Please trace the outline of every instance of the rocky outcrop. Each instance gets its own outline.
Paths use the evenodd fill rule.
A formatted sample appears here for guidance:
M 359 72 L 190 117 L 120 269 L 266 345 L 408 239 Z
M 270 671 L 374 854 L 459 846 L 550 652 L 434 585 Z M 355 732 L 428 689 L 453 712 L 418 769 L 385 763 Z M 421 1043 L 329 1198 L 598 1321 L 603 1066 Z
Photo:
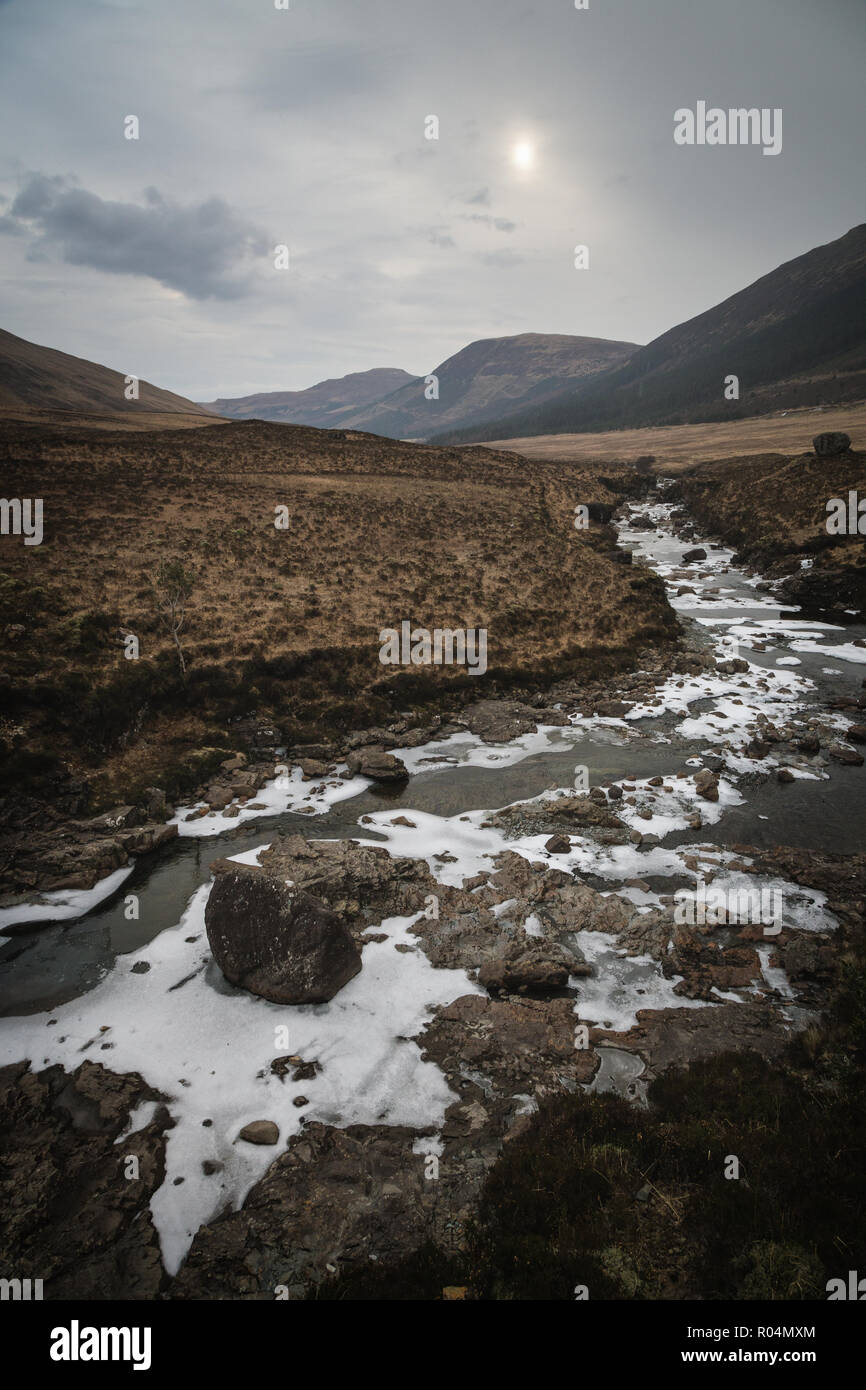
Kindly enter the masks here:
M 342 920 L 317 898 L 255 868 L 237 866 L 218 872 L 206 906 L 205 923 L 213 956 L 228 981 L 270 1001 L 283 1004 L 325 1003 L 362 969 L 360 952 Z
M 26 1061 L 0 1069 L 0 1243 L 4 1275 L 44 1280 L 44 1299 L 155 1299 L 167 1282 L 149 1207 L 150 1200 L 165 1178 L 165 1130 L 173 1123 L 161 1103 L 150 1122 L 119 1140 L 139 1103 L 164 1099 L 136 1074 L 118 1075 L 86 1060 L 72 1076 L 56 1065 L 35 1074 Z

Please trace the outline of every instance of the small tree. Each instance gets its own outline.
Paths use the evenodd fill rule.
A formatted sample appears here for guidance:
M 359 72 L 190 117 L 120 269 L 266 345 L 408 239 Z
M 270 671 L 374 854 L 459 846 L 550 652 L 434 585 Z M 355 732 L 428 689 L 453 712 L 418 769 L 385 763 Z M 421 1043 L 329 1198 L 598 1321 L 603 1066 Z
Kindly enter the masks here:
M 156 611 L 176 646 L 182 680 L 186 680 L 186 664 L 179 636 L 184 623 L 186 605 L 193 591 L 194 575 L 186 569 L 180 559 L 162 561 L 155 574 L 148 576 L 153 593 Z

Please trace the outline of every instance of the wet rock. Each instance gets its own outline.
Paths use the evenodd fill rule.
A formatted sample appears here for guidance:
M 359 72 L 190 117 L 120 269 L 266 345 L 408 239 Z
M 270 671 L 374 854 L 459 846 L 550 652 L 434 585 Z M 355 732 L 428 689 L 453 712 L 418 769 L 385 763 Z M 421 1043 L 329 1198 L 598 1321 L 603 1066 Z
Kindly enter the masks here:
M 235 865 L 231 871 L 218 871 L 206 906 L 205 925 L 214 959 L 230 982 L 275 1003 L 296 1004 L 322 1003 L 334 997 L 361 969 L 361 955 L 345 923 L 320 900 L 258 869 Z
M 801 737 L 796 740 L 795 745 L 799 751 L 809 755 L 817 754 L 820 750 L 821 746 L 819 737 L 814 732 Z
M 848 739 L 853 743 L 862 744 L 866 743 L 866 724 L 860 724 L 858 725 L 852 725 L 848 727 L 847 734 Z
M 701 547 L 697 547 L 684 552 L 682 559 L 682 563 L 688 564 L 702 561 L 707 558 L 707 551 Z
M 864 756 L 851 746 L 838 742 L 829 745 L 828 753 L 829 757 L 835 761 L 845 764 L 859 766 L 864 764 Z

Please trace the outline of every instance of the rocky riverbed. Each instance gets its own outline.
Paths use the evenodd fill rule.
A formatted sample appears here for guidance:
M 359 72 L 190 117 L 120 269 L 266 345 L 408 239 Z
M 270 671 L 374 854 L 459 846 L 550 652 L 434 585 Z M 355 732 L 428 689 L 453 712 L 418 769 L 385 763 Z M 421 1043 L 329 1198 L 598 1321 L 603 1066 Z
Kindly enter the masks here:
M 856 813 L 863 810 L 864 635 L 853 614 L 801 621 L 761 577 L 736 570 L 731 551 L 704 541 L 664 492 L 621 517 L 620 543 L 661 575 L 683 623 L 681 649 L 669 656 L 638 652 L 634 672 L 600 686 L 561 685 L 514 701 L 480 701 L 426 727 L 404 721 L 331 745 L 282 750 L 267 727 L 215 770 L 192 805 L 118 807 L 123 824 L 62 824 L 21 845 L 21 870 L 44 890 L 38 902 L 19 893 L 3 905 L 4 930 L 19 931 L 4 949 L 4 1011 L 0 1040 L 7 1247 L 22 1272 L 45 1278 L 47 1297 L 299 1298 L 331 1276 L 401 1259 L 425 1241 L 459 1247 L 489 1173 L 547 1096 L 613 1087 L 641 1106 L 647 1083 L 685 1061 L 743 1047 L 771 1061 L 822 1009 L 840 946 L 863 916 L 866 862 L 856 838 Z M 280 924 L 303 919 L 304 941 L 326 941 L 318 997 L 287 1005 L 273 991 L 300 986 L 243 928 L 249 894 L 264 895 Z M 121 916 L 132 893 L 138 934 L 102 943 L 89 975 L 78 975 L 75 952 L 92 951 L 86 924 Z M 808 818 L 823 797 L 854 830 L 823 847 Z M 176 872 L 180 913 L 156 893 L 160 870 L 127 862 L 151 851 Z M 218 935 L 224 970 L 257 953 L 257 972 L 232 985 L 213 959 Z M 50 956 L 56 992 L 40 980 L 40 950 Z M 38 924 L 95 910 L 66 928 Z

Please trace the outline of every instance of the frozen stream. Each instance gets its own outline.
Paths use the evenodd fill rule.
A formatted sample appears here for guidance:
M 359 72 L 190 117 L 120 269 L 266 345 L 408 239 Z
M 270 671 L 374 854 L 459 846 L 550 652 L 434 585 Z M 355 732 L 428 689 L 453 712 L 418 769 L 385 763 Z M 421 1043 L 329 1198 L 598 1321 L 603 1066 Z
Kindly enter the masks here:
M 705 544 L 708 560 L 684 567 L 681 554 L 699 542 L 679 542 L 669 526 L 670 508 L 662 499 L 636 508 L 639 529 L 625 522 L 619 538 L 666 580 L 674 608 L 724 657 L 735 654 L 749 662 L 748 672 L 672 676 L 657 692 L 657 703 L 634 707 L 625 719 L 582 718 L 494 747 L 466 734 L 403 753 L 412 776 L 397 795 L 377 791 L 364 779 L 302 783 L 298 773 L 259 796 L 267 808 L 230 823 L 217 814 L 187 823 L 179 811 L 180 838 L 165 854 L 106 886 L 110 896 L 55 894 L 47 909 L 67 920 L 45 926 L 33 911 L 34 931 L 0 940 L 0 1065 L 28 1057 L 35 1069 L 58 1062 L 72 1071 L 86 1056 L 117 1071 L 135 1071 L 168 1096 L 177 1124 L 168 1137 L 166 1180 L 151 1204 L 169 1272 L 177 1268 L 196 1229 L 228 1202 L 237 1205 L 274 1159 L 275 1150 L 235 1143 L 239 1128 L 251 1119 L 274 1119 L 283 1145 L 305 1118 L 334 1123 L 438 1125 L 453 1097 L 442 1074 L 412 1042 L 435 1006 L 479 988 L 463 971 L 434 969 L 407 930 L 413 918 L 393 918 L 381 925 L 387 939 L 365 946 L 363 971 L 327 1005 L 282 1009 L 229 986 L 211 963 L 203 923 L 213 858 L 254 856 L 278 832 L 381 843 L 400 855 L 424 857 L 440 881 L 458 885 L 507 848 L 579 873 L 604 892 L 617 890 L 648 909 L 688 879 L 682 859 L 698 847 L 721 881 L 735 887 L 744 876 L 725 867 L 737 842 L 853 852 L 861 848 L 866 796 L 864 769 L 786 755 L 795 780 L 783 785 L 774 780 L 775 758 L 757 762 L 746 753 L 760 715 L 781 723 L 794 711 L 813 708 L 841 732 L 849 721 L 823 708 L 828 698 L 860 692 L 866 649 L 853 644 L 866 633 L 860 623 L 804 620 L 733 567 L 731 552 Z M 627 780 L 639 794 L 659 775 L 671 791 L 656 788 L 651 819 L 638 818 L 639 807 L 617 803 L 616 812 L 650 839 L 648 844 L 604 847 L 574 836 L 570 855 L 547 856 L 543 835 L 514 840 L 483 824 L 492 808 L 573 789 L 576 766 L 588 768 L 590 784 Z M 595 975 L 574 985 L 581 1017 L 627 1029 L 638 1008 L 684 1005 L 651 959 L 624 959 L 611 938 L 583 933 Z M 752 878 L 784 890 L 785 920 L 800 927 L 831 928 L 834 921 L 819 893 Z M 721 753 L 725 759 L 718 803 L 698 802 L 693 781 L 676 777 Z M 268 1070 L 275 1054 L 316 1056 L 323 1070 L 310 1081 L 284 1084 Z M 632 1065 L 611 1049 L 598 1088 L 639 1085 Z M 138 898 L 138 919 L 130 921 L 124 905 L 129 893 Z M 202 1176 L 205 1160 L 222 1165 L 217 1177 Z M 704 818 L 700 831 L 687 824 L 696 808 Z M 309 1103 L 301 1110 L 291 1103 L 302 1093 Z

